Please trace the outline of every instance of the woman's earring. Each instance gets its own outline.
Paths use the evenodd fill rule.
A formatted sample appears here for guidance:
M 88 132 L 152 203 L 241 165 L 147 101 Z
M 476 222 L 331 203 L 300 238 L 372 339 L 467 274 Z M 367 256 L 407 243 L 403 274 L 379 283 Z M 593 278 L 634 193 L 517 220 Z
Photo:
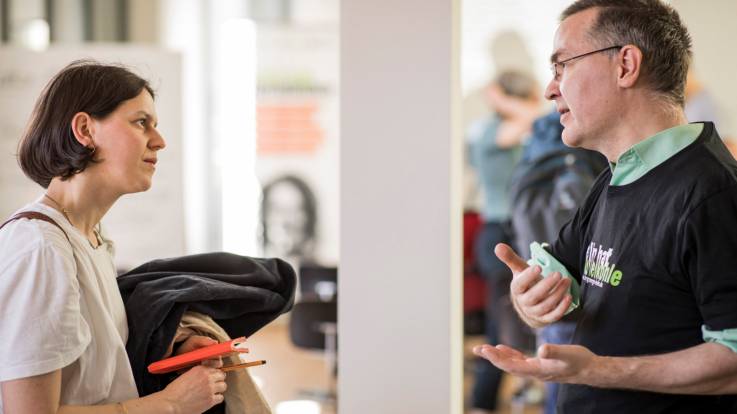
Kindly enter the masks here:
M 91 149 L 90 155 L 94 154 L 96 150 L 96 146 L 92 146 Z M 87 149 L 90 149 L 90 147 L 87 147 Z

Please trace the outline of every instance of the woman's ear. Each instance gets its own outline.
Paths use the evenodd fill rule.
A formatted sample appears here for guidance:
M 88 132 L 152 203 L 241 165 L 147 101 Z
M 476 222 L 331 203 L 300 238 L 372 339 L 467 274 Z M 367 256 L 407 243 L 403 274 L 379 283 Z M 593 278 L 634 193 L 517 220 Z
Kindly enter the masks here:
M 72 119 L 71 124 L 72 131 L 76 140 L 82 145 L 87 148 L 95 149 L 94 138 L 94 123 L 92 117 L 88 114 L 84 112 L 77 112 Z

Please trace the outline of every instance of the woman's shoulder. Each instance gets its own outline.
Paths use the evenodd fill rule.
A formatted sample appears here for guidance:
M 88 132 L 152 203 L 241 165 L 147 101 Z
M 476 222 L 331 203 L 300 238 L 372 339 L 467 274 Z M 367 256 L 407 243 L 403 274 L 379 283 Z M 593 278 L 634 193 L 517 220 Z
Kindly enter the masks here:
M 74 256 L 72 247 L 64 231 L 58 226 L 44 220 L 23 218 L 19 218 L 8 222 L 0 230 L 0 268 L 4 262 L 11 261 L 15 257 L 31 254 L 47 249 L 70 259 Z M 46 215 L 47 212 L 31 204 L 11 215 L 11 217 L 20 212 L 29 211 L 38 212 Z M 50 219 L 55 220 L 55 216 Z

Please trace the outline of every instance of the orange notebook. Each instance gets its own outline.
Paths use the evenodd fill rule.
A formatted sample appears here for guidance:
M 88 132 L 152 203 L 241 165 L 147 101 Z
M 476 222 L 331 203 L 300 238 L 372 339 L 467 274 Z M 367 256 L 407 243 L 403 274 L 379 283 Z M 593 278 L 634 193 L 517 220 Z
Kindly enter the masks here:
M 198 349 L 179 355 L 155 362 L 148 366 L 148 371 L 153 374 L 162 374 L 171 372 L 199 364 L 203 360 L 236 354 L 249 352 L 248 348 L 242 346 L 246 340 L 245 336 L 225 342 L 216 344 Z

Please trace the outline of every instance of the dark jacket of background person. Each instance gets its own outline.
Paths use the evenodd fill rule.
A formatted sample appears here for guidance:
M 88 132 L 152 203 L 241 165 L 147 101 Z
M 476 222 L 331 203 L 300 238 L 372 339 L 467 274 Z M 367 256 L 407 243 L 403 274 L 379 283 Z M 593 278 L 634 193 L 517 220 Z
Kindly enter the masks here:
M 210 253 L 148 262 L 118 277 L 118 284 L 125 306 L 129 328 L 129 336 L 126 347 L 139 393 L 143 396 L 162 390 L 172 379 L 172 375 L 154 375 L 147 372 L 147 365 L 163 358 L 172 341 L 184 312 L 188 310 L 208 315 L 233 338 L 244 336 L 248 337 L 283 313 L 289 311 L 293 305 L 296 277 L 293 268 L 281 259 L 266 259 L 252 258 L 226 253 Z

